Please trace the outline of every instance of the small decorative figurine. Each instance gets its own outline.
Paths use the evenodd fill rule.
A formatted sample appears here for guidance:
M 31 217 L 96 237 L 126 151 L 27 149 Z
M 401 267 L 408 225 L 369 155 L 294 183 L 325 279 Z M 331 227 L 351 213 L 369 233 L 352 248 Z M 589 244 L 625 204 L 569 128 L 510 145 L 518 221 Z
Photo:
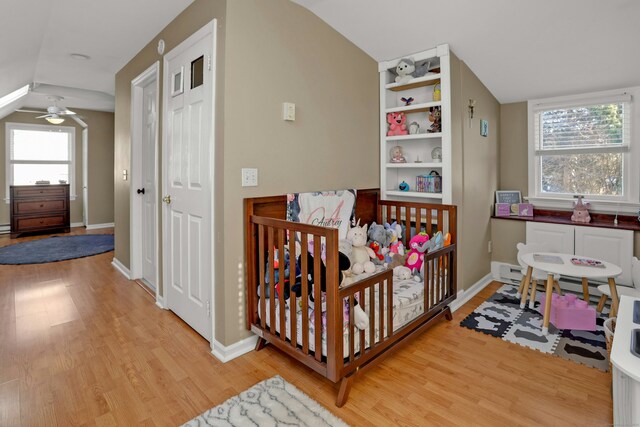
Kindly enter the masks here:
M 440 101 L 441 99 L 441 86 L 439 82 L 438 84 L 434 85 L 433 92 L 433 101 Z
M 402 97 L 401 100 L 402 101 L 405 103 L 405 106 L 410 106 L 414 99 L 413 97 L 407 97 L 409 98 Z
M 577 196 L 578 201 L 574 203 L 574 210 L 571 219 L 574 222 L 589 223 L 591 219 L 588 210 L 591 204 L 587 202 L 585 203 L 582 202 L 583 196 Z
M 409 191 L 410 189 L 410 188 L 409 184 L 404 181 L 402 181 L 399 186 L 399 190 L 402 191 Z
M 419 129 L 420 127 L 418 123 L 414 121 L 414 122 L 411 123 L 408 128 L 409 129 L 409 133 L 410 135 L 414 135 L 419 133 Z
M 432 161 L 435 162 L 441 162 L 442 160 L 442 151 L 441 147 L 437 146 L 431 152 Z
M 441 108 L 438 106 L 434 107 L 429 107 L 429 114 L 428 118 L 431 123 L 430 128 L 426 131 L 429 133 L 436 133 L 441 132 Z
M 403 153 L 403 150 L 401 146 L 393 146 L 390 152 L 390 162 L 393 163 L 406 163 L 407 161 Z

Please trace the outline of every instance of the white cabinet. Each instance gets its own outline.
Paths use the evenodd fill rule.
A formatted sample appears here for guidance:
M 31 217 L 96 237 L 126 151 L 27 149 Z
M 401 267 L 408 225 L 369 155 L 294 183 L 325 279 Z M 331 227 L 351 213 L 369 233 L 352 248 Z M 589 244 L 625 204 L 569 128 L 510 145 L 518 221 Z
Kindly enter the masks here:
M 380 155 L 381 197 L 385 199 L 414 198 L 426 199 L 431 203 L 441 202 L 447 204 L 452 203 L 451 166 L 451 112 L 449 47 L 445 44 L 429 50 L 405 56 L 413 59 L 416 64 L 430 63 L 429 69 L 434 71 L 404 83 L 396 83 L 394 70 L 402 57 L 379 63 L 380 81 Z M 408 131 L 413 122 L 419 129 L 417 133 L 402 135 L 387 135 L 390 128 L 386 118 L 389 113 L 402 113 L 406 119 L 405 126 Z M 420 188 L 417 184 L 417 180 L 432 182 L 436 179 L 426 177 L 440 175 L 440 188 Z M 392 148 L 400 146 L 407 162 L 398 163 L 393 162 Z M 440 132 L 435 131 L 431 126 L 430 115 L 431 111 L 440 113 Z M 401 185 L 404 181 L 409 187 L 409 191 L 401 191 Z M 405 105 L 411 97 L 410 105 Z
M 551 252 L 567 253 L 604 260 L 612 263 L 621 267 L 623 272 L 620 276 L 616 278 L 616 283 L 623 285 L 632 286 L 631 261 L 633 254 L 633 231 L 616 229 L 562 224 L 539 223 L 528 221 L 526 225 L 526 243 L 545 243 Z

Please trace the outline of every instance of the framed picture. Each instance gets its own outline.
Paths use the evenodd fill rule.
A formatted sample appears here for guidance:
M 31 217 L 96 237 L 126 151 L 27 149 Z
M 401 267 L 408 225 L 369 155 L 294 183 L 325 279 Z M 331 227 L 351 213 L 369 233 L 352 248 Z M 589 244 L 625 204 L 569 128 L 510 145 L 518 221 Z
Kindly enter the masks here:
M 488 121 L 486 120 L 480 120 L 480 133 L 482 137 L 487 137 L 488 135 Z
M 496 191 L 496 203 L 507 203 L 511 205 L 513 204 L 517 204 L 521 203 L 521 192 L 514 190 L 512 191 Z
M 173 97 L 182 94 L 184 90 L 184 67 L 180 67 L 176 72 L 172 73 L 171 82 L 171 96 Z

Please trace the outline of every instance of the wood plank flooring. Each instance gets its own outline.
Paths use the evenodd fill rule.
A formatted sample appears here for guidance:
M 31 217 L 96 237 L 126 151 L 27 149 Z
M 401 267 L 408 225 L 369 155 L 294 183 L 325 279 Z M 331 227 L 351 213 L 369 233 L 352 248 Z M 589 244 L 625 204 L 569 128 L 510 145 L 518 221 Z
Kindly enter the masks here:
M 430 426 L 488 426 L 553 425 L 601 426 L 613 423 L 609 374 L 459 327 L 458 322 L 500 286 L 494 282 L 454 314 L 453 322 L 443 321 L 378 366 L 356 380 L 348 402 L 342 409 L 333 406 L 338 387 L 269 346 L 260 352 L 253 352 L 224 364 L 210 355 L 209 344 L 172 313 L 157 308 L 151 296 L 135 283 L 127 280 L 111 266 L 113 252 L 92 257 L 49 264 L 21 266 L 0 266 L 0 426 L 177 426 L 262 380 L 279 374 L 353 426 Z M 24 240 L 0 236 L 0 246 Z M 112 230 L 95 230 L 98 234 Z

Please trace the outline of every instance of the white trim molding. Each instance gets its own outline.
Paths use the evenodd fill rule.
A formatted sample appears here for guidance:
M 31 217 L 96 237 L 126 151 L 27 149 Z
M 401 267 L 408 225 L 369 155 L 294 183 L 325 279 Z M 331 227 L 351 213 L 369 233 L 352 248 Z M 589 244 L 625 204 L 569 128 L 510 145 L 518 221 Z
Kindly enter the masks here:
M 115 227 L 115 224 L 113 222 L 111 223 L 95 224 L 87 225 L 86 228 L 88 230 L 100 229 L 107 228 L 111 228 Z
M 82 222 L 73 222 L 75 223 L 70 223 L 70 227 L 73 228 L 81 227 L 85 227 L 85 224 Z
M 131 280 L 130 274 L 130 270 L 121 262 L 116 258 L 114 257 L 112 260 L 112 266 L 117 270 L 126 278 L 129 280 Z
M 255 334 L 236 343 L 226 346 L 214 339 L 212 343 L 212 355 L 224 363 L 243 355 L 253 350 L 254 350 L 258 338 Z
M 493 274 L 489 273 L 483 277 L 472 286 L 465 290 L 460 290 L 457 294 L 456 299 L 450 304 L 450 308 L 452 312 L 454 312 L 465 304 L 482 290 L 494 280 L 495 280 Z

